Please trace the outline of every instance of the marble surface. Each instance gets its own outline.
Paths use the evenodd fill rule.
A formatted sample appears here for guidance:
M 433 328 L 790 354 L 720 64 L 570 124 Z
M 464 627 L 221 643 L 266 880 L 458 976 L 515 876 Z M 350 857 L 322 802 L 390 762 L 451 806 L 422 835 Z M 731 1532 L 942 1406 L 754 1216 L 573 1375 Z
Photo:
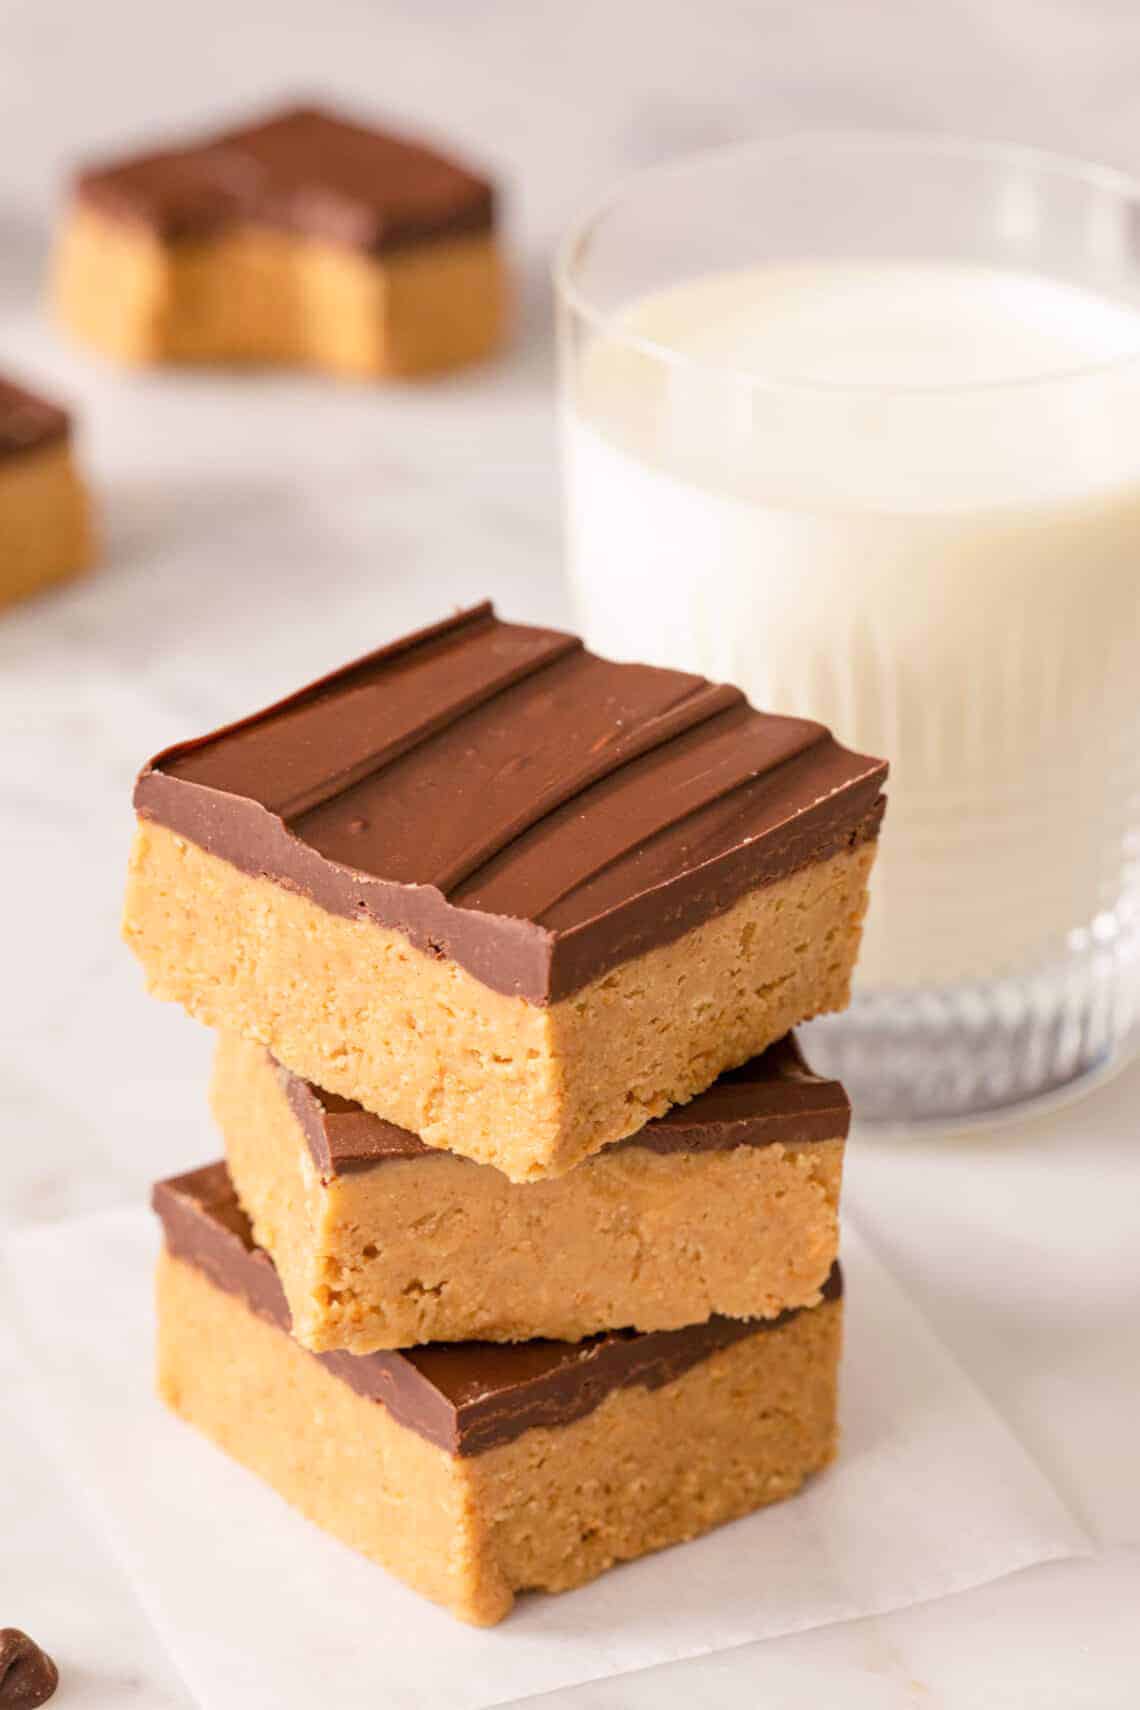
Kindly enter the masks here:
M 571 213 L 619 171 L 690 147 L 802 125 L 845 124 L 967 130 L 1092 154 L 1140 169 L 1135 103 L 1140 15 L 1123 1 L 862 0 L 861 4 L 580 0 L 572 10 L 484 0 L 344 0 L 320 9 L 299 0 L 202 0 L 193 8 L 0 0 L 0 92 L 9 146 L 0 152 L 0 363 L 60 391 L 80 408 L 106 535 L 103 571 L 88 584 L 0 618 L 0 874 L 7 973 L 0 999 L 0 1115 L 5 1161 L 0 1230 L 139 1198 L 156 1175 L 194 1163 L 216 1149 L 201 1099 L 210 1041 L 181 1015 L 149 1001 L 116 935 L 133 769 L 153 748 L 248 707 L 449 606 L 490 592 L 511 615 L 563 622 L 545 256 Z M 1140 1470 L 1134 1448 L 1140 1386 L 1136 1114 L 1140 1070 L 1134 1068 L 1078 1106 L 969 1140 L 859 1141 L 852 1147 L 848 1207 L 954 1355 L 996 1405 L 1101 1548 L 1095 1561 L 1054 1564 L 924 1608 L 826 1629 L 544 1699 L 550 1710 L 707 1704 L 965 1707 L 1043 1705 L 1121 1710 L 1140 1702 Z M 520 337 L 507 361 L 474 375 L 381 393 L 303 379 L 115 374 L 58 340 L 35 306 L 56 185 L 69 160 L 151 132 L 297 91 L 328 91 L 463 141 L 508 180 L 522 289 Z M 0 1293 L 0 1382 L 6 1462 L 0 1481 L 0 1623 L 22 1623 L 79 1659 L 60 1705 L 177 1707 L 190 1702 L 90 1514 L 61 1477 L 50 1423 L 9 1334 Z M 27 1551 L 49 1552 L 59 1568 L 52 1608 L 24 1606 L 16 1564 Z

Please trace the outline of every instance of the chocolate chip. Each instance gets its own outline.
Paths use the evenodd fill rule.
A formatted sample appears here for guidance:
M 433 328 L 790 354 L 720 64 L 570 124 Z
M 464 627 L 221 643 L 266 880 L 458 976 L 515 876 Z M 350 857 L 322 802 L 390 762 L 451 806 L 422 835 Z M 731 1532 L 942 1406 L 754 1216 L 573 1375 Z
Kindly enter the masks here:
M 0 1632 L 0 1706 L 5 1710 L 31 1710 L 47 1702 L 55 1692 L 59 1677 L 55 1663 L 28 1635 L 16 1628 L 2 1628 Z

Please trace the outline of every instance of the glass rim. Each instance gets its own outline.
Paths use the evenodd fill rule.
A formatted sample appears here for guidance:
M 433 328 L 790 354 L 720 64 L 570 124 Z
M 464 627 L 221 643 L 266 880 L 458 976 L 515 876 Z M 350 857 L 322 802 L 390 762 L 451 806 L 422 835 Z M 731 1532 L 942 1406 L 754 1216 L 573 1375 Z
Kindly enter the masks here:
M 557 304 L 569 309 L 598 332 L 668 368 L 709 375 L 756 390 L 824 399 L 892 396 L 909 397 L 963 396 L 1059 386 L 1118 373 L 1140 363 L 1140 342 L 1135 351 L 1072 366 L 981 381 L 953 381 L 937 383 L 855 382 L 786 379 L 752 371 L 727 369 L 688 355 L 645 335 L 628 331 L 584 293 L 573 275 L 582 246 L 604 218 L 641 187 L 708 166 L 799 149 L 854 149 L 893 154 L 936 154 L 1022 168 L 1108 192 L 1140 209 L 1140 178 L 1121 168 L 1039 146 L 953 134 L 850 128 L 808 128 L 704 148 L 622 174 L 603 192 L 584 204 L 557 244 L 549 269 Z

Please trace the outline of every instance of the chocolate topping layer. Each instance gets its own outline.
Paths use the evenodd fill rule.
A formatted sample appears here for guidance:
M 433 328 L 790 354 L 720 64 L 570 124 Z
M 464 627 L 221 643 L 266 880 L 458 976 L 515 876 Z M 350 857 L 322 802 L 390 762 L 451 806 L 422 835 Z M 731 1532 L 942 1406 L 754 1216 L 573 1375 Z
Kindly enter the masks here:
M 793 1035 L 789 1035 L 746 1064 L 723 1075 L 710 1089 L 606 1150 L 644 1149 L 659 1153 L 706 1152 L 777 1143 L 800 1144 L 847 1137 L 851 1108 L 841 1083 L 816 1076 L 808 1067 Z M 305 1136 L 315 1164 L 325 1180 L 399 1159 L 444 1157 L 451 1155 L 423 1143 L 416 1135 L 275 1065 L 291 1108 Z
M 878 835 L 886 764 L 847 752 L 821 725 L 753 710 L 740 691 L 684 673 L 602 660 L 561 632 L 502 623 L 485 603 L 373 653 L 252 717 L 161 753 L 142 770 L 134 796 L 138 811 L 237 867 L 302 892 L 328 911 L 396 929 L 422 951 L 455 961 L 490 988 L 542 1004 L 567 996 L 608 969 L 682 934 L 758 887 Z
M 76 179 L 77 197 L 109 216 L 149 227 L 167 240 L 207 237 L 234 225 L 254 225 L 286 231 L 379 254 L 433 239 L 491 229 L 495 201 L 491 184 L 424 145 L 380 132 L 316 109 L 295 108 L 258 123 L 183 146 L 86 169 Z
M 703 1325 L 662 1332 L 613 1331 L 578 1343 L 534 1341 L 513 1344 L 455 1343 L 358 1356 L 340 1352 L 311 1355 L 365 1398 L 383 1403 L 395 1420 L 456 1456 L 472 1456 L 515 1439 L 531 1428 L 562 1426 L 591 1412 L 611 1391 L 634 1384 L 657 1389 L 719 1349 L 782 1324 L 796 1315 L 790 1311 L 772 1320 L 711 1319 Z M 248 1222 L 238 1205 L 225 1165 L 218 1163 L 157 1185 L 152 1196 L 171 1255 L 197 1267 L 216 1286 L 242 1299 L 257 1314 L 288 1331 L 291 1319 L 277 1275 L 267 1255 L 254 1246 Z M 825 1299 L 838 1299 L 843 1285 L 837 1265 L 825 1285 Z
M 36 450 L 67 437 L 70 425 L 67 413 L 56 405 L 0 376 L 0 460 Z

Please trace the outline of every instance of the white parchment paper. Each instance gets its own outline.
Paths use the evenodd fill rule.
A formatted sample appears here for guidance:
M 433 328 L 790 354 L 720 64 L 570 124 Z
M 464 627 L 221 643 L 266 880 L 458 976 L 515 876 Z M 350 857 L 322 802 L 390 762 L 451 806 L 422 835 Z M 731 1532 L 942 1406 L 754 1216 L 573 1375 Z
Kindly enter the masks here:
M 166 1412 L 152 1396 L 152 1270 L 158 1236 L 149 1213 L 133 1208 L 20 1233 L 6 1244 L 17 1326 L 44 1395 L 44 1426 L 67 1473 L 88 1498 L 142 1605 L 204 1710 L 366 1710 L 477 1710 L 564 1686 L 941 1596 L 1048 1558 L 1084 1552 L 1086 1539 L 1043 1477 L 850 1227 L 846 1236 L 847 1325 L 841 1458 L 800 1496 L 695 1542 L 619 1569 L 574 1594 L 524 1597 L 506 1623 L 487 1632 L 465 1628 L 292 1513 L 275 1494 Z

